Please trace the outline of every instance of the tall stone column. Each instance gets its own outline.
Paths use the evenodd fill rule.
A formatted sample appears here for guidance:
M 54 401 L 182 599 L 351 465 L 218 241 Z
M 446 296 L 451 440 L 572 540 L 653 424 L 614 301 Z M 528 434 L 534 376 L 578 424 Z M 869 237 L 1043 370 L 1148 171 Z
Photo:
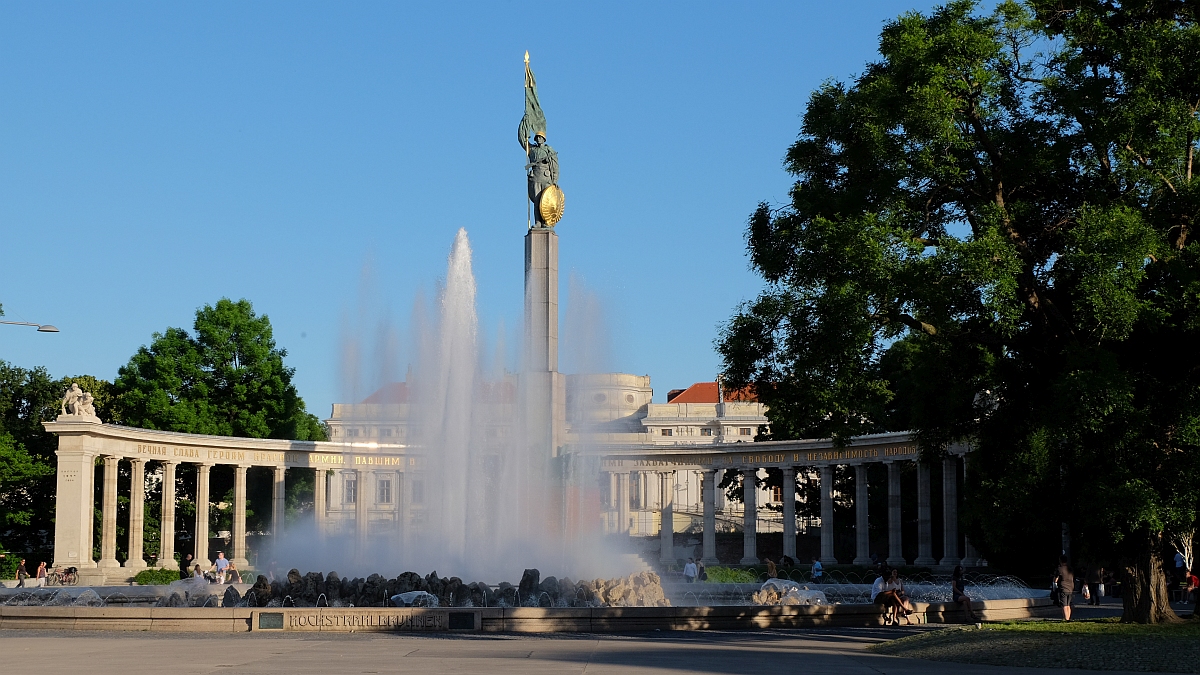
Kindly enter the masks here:
M 193 564 L 200 564 L 202 571 L 213 565 L 209 559 L 209 538 L 210 476 L 211 464 L 197 464 L 195 525 L 194 530 L 194 543 Z
M 889 544 L 887 562 L 889 566 L 897 567 L 904 566 L 906 562 L 902 550 L 901 468 L 901 464 L 895 460 L 886 463 L 888 474 L 888 540 Z
M 703 539 L 701 563 L 705 565 L 717 565 L 719 562 L 716 556 L 716 526 L 715 509 L 717 486 L 715 470 L 703 470 L 702 475 L 703 525 Z
M 133 570 L 145 569 L 147 565 L 144 559 L 144 520 L 145 498 L 145 460 L 136 458 L 130 460 L 131 466 L 131 490 L 129 516 L 128 541 L 128 557 L 123 566 Z
M 748 469 L 743 471 L 743 489 L 744 511 L 743 519 L 744 535 L 744 555 L 739 564 L 746 565 L 754 565 L 760 562 L 757 556 L 757 492 L 756 477 L 757 469 Z
M 397 541 L 403 546 L 404 545 L 407 520 L 405 474 L 401 470 L 395 473 L 396 487 L 393 497 L 396 506 L 395 525 Z
M 675 482 L 676 475 L 674 471 L 660 473 L 663 497 L 661 511 L 660 534 L 660 562 L 664 564 L 674 564 L 676 560 L 674 552 L 674 523 L 673 514 L 674 510 Z
M 119 568 L 120 564 L 116 559 L 117 480 L 120 457 L 106 456 L 103 459 L 102 516 L 101 545 L 101 558 L 98 564 L 99 568 Z
M 617 532 L 623 534 L 628 534 L 630 530 L 630 499 L 629 476 L 628 472 L 617 473 L 618 489 L 618 502 L 617 506 L 618 520 Z
M 869 552 L 870 541 L 869 532 L 869 498 L 868 465 L 858 463 L 855 467 L 856 494 L 855 500 L 856 532 L 856 555 L 853 561 L 853 565 L 868 566 L 872 563 Z
M 326 504 L 327 488 L 327 470 L 323 468 L 316 468 L 314 471 L 314 528 L 318 539 L 322 539 L 325 535 L 327 510 Z
M 783 500 L 783 539 L 782 554 L 796 560 L 796 528 L 795 505 L 795 490 L 796 486 L 795 477 L 795 467 L 784 467 L 782 471 L 783 475 L 782 496 Z
M 937 562 L 932 555 L 932 526 L 931 503 L 931 482 L 930 467 L 926 462 L 918 461 L 918 556 L 913 564 L 917 566 L 934 566 Z
M 235 469 L 234 502 L 234 508 L 232 528 L 232 556 L 231 561 L 240 570 L 248 568 L 249 564 L 246 555 L 246 482 L 247 466 L 237 465 Z
M 827 465 L 820 467 L 821 524 L 820 541 L 820 562 L 824 565 L 836 565 L 838 561 L 834 553 L 834 508 L 833 499 L 834 465 Z
M 961 563 L 958 544 L 958 499 L 957 480 L 958 458 L 953 455 L 947 455 L 943 460 L 943 556 L 939 564 L 943 567 L 952 568 Z
M 968 537 L 964 537 L 964 557 L 961 563 L 965 568 L 977 567 L 981 566 L 981 562 L 979 554 L 972 544 Z M 966 473 L 969 469 L 970 455 L 965 453 L 962 457 L 964 473 L 964 484 L 966 481 Z
M 76 567 L 80 569 L 90 569 L 95 567 L 93 556 L 94 491 L 95 455 L 82 447 L 70 447 L 69 437 L 60 437 L 57 458 L 54 540 L 54 558 L 53 563 L 55 567 Z
M 356 469 L 355 522 L 356 544 L 356 550 L 359 556 L 366 556 L 368 532 L 368 514 L 367 471 L 360 469 Z
M 161 465 L 162 473 L 162 499 L 160 519 L 160 552 L 158 562 L 158 566 L 165 569 L 177 569 L 178 565 L 174 558 L 175 552 L 175 513 L 176 499 L 175 470 L 178 463 L 171 461 L 162 461 Z
M 286 501 L 286 467 L 276 466 L 273 471 L 273 485 L 272 502 L 273 510 L 272 523 L 273 537 L 277 544 L 282 541 L 285 527 Z

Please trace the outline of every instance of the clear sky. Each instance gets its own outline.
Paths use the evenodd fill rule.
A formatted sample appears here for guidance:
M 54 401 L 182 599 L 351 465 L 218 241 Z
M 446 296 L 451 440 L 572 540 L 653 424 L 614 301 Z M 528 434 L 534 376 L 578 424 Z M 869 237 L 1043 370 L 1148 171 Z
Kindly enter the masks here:
M 523 53 L 529 49 L 548 123 L 548 140 L 559 153 L 567 210 L 559 229 L 564 316 L 572 274 L 603 309 L 610 369 L 652 375 L 657 401 L 670 389 L 713 378 L 719 363 L 712 344 L 721 323 L 762 285 L 748 269 L 743 236 L 746 219 L 760 200 L 783 204 L 792 181 L 781 166 L 810 92 L 827 78 L 850 78 L 874 58 L 883 22 L 928 2 L 880 0 L 833 2 L 235 3 L 6 2 L 0 5 L 0 300 L 9 319 L 56 324 L 59 335 L 0 325 L 0 358 L 20 366 L 45 365 L 54 376 L 90 374 L 109 379 L 155 331 L 191 324 L 196 308 L 223 297 L 246 298 L 271 319 L 310 410 L 325 418 L 332 403 L 353 395 L 341 362 L 348 333 L 373 344 L 381 320 L 393 326 L 403 354 L 413 298 L 433 292 L 458 227 L 466 227 L 472 240 L 482 328 L 489 340 L 520 325 L 526 204 L 523 156 L 515 135 L 523 109 Z

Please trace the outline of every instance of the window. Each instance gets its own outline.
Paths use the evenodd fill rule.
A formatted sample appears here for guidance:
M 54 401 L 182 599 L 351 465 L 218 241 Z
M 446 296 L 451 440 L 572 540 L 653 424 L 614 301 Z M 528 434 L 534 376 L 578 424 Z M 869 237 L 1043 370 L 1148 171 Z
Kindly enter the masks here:
M 348 504 L 352 504 L 356 503 L 357 493 L 357 481 L 353 478 L 347 478 L 344 483 L 344 502 Z
M 666 428 L 662 428 L 664 429 L 661 429 L 661 435 L 667 437 L 673 436 L 673 429 Z
M 379 433 L 380 437 L 391 437 L 393 433 L 392 429 L 388 428 L 380 428 Z
M 748 427 L 740 427 L 739 430 L 739 436 L 750 436 L 752 429 Z
M 705 427 L 700 429 L 700 436 L 713 436 L 713 429 L 711 428 Z
M 779 503 L 783 501 L 782 492 L 782 486 L 772 486 L 770 489 L 770 498 L 773 503 Z
M 376 502 L 382 504 L 390 504 L 392 501 L 391 479 L 381 479 L 377 481 L 377 497 Z
M 423 482 L 415 480 L 411 484 L 411 499 L 414 504 L 419 504 L 423 503 Z
M 359 429 L 355 428 L 350 428 L 346 430 L 347 436 L 351 437 L 355 437 L 359 436 Z

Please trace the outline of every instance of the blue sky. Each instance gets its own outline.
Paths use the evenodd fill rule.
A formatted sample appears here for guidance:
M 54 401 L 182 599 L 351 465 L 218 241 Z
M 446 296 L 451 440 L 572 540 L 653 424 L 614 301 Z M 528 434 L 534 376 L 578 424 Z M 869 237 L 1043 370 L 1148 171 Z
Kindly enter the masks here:
M 414 296 L 433 293 L 458 227 L 466 227 L 472 240 L 482 329 L 491 340 L 520 326 L 525 215 L 524 159 L 514 134 L 523 110 L 523 52 L 529 50 L 547 117 L 549 141 L 559 152 L 568 211 L 559 227 L 564 313 L 572 274 L 602 306 L 610 346 L 604 366 L 653 377 L 657 401 L 669 390 L 714 377 L 719 362 L 711 344 L 721 323 L 762 286 L 746 264 L 744 222 L 760 200 L 783 203 L 792 182 L 781 166 L 810 92 L 827 78 L 850 78 L 874 57 L 883 22 L 924 3 L 880 2 L 688 3 L 5 3 L 0 6 L 0 298 L 9 319 L 54 323 L 59 335 L 0 325 L 0 359 L 22 366 L 44 365 L 56 376 L 86 373 L 111 379 L 153 332 L 191 324 L 196 308 L 224 296 L 249 299 L 271 319 L 310 410 L 327 417 L 330 404 L 354 395 L 341 364 L 346 334 L 372 344 L 381 321 L 393 327 L 403 356 Z

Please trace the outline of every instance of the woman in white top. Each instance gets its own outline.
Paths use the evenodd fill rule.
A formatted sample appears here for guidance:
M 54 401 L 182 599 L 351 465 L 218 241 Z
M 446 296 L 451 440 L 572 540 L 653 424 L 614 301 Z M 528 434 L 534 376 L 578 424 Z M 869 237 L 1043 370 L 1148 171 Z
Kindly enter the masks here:
M 898 602 L 898 613 L 903 613 L 906 623 L 909 623 L 908 616 L 912 613 L 913 608 L 905 590 L 903 583 L 899 576 L 898 568 L 892 568 L 884 586 L 885 590 L 893 592 Z
M 894 570 L 885 569 L 882 575 L 875 581 L 872 587 L 871 599 L 873 603 L 885 609 L 885 625 L 898 624 L 900 613 L 903 607 L 895 588 L 889 588 L 889 582 L 893 577 Z

